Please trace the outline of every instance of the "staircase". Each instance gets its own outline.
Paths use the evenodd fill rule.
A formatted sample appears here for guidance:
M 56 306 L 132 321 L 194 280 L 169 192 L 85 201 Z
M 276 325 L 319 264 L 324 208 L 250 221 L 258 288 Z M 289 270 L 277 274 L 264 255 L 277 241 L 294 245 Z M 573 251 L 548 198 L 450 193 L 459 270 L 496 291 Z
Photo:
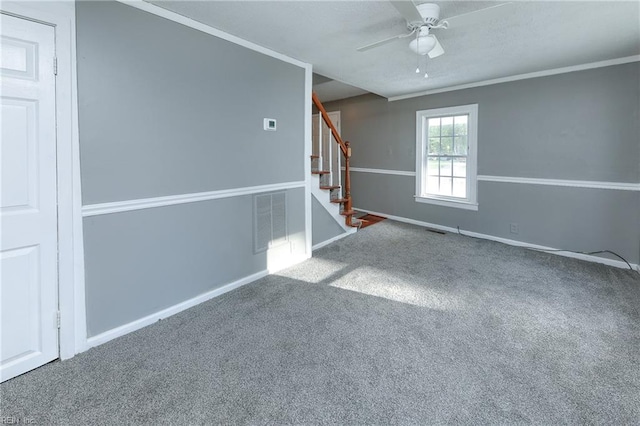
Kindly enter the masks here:
M 348 141 L 343 141 L 340 135 L 324 107 L 314 91 L 312 95 L 312 100 L 320 115 L 330 132 L 327 149 L 323 149 L 323 139 L 320 134 L 318 140 L 319 146 L 314 148 L 314 153 L 311 157 L 312 175 L 317 178 L 311 184 L 318 187 L 312 188 L 314 194 L 319 201 L 328 200 L 332 205 L 337 206 L 336 212 L 344 218 L 345 230 L 358 227 L 362 224 L 352 216 L 356 213 L 353 211 L 350 184 L 350 165 L 351 149 Z M 344 171 L 344 177 L 342 180 L 340 162 L 336 163 L 331 155 L 334 149 L 338 149 L 338 159 L 343 161 Z M 321 132 L 321 126 L 317 129 Z M 330 214 L 332 209 L 328 207 Z

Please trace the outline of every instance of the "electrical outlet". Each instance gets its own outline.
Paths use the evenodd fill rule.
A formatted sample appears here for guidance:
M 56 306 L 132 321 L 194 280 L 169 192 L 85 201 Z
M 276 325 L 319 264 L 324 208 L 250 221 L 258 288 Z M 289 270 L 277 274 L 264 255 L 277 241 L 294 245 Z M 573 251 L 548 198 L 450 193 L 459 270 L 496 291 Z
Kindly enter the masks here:
M 518 234 L 519 232 L 519 227 L 517 223 L 511 223 L 510 226 L 510 233 L 514 234 Z

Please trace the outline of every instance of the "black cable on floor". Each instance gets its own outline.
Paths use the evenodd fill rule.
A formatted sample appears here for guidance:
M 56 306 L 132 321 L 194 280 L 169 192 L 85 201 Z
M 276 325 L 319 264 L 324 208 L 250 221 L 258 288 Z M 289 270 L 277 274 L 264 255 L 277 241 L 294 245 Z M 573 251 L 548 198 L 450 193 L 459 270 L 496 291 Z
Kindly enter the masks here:
M 631 265 L 625 258 L 618 254 L 610 250 L 601 250 L 589 252 L 576 251 L 572 250 L 562 249 L 546 249 L 531 247 L 521 246 L 524 248 L 535 251 L 546 252 L 567 252 L 586 255 L 593 255 L 597 254 L 608 253 L 613 255 L 619 258 L 626 263 L 630 270 L 637 272 L 640 276 L 640 271 L 635 270 Z M 459 235 L 463 236 L 477 239 L 484 240 L 484 239 L 461 233 L 459 226 L 457 226 L 457 230 Z

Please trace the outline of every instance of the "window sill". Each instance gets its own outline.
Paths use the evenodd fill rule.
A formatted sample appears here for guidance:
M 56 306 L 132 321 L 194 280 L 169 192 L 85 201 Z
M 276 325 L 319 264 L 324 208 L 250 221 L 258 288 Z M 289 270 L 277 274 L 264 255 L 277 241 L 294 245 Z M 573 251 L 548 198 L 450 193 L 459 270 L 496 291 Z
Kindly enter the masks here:
M 445 199 L 438 198 L 434 198 L 422 196 L 414 196 L 416 202 L 424 203 L 442 206 L 449 207 L 458 208 L 468 210 L 478 211 L 478 205 L 479 204 L 465 201 L 457 201 Z

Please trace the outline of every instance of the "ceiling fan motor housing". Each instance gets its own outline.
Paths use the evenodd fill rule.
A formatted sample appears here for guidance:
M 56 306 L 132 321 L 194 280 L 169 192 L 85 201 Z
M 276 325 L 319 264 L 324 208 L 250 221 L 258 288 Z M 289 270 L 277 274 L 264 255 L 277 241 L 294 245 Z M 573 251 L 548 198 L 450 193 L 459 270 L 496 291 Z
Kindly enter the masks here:
M 423 19 L 423 24 L 427 24 L 429 26 L 433 26 L 437 24 L 439 19 L 440 13 L 440 8 L 437 4 L 429 3 L 424 3 L 416 6 L 419 12 Z
M 424 3 L 416 6 L 423 19 L 423 22 L 417 24 L 413 23 L 418 29 L 417 37 L 409 43 L 409 48 L 419 55 L 426 55 L 435 47 L 436 41 L 433 37 L 429 36 L 429 28 L 436 25 L 438 22 L 440 10 L 438 5 L 431 3 Z

